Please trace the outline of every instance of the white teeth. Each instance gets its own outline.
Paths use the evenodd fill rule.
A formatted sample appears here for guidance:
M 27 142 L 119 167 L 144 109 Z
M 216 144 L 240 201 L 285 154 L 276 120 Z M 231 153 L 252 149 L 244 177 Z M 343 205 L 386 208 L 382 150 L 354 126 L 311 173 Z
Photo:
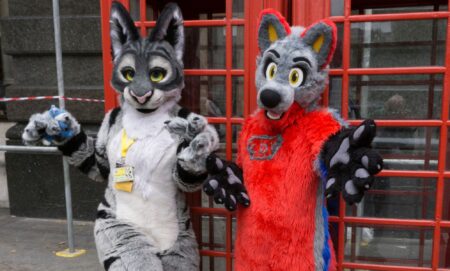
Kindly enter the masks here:
M 266 114 L 269 119 L 275 120 L 279 120 L 281 118 L 282 114 L 278 114 L 270 111 L 267 111 Z

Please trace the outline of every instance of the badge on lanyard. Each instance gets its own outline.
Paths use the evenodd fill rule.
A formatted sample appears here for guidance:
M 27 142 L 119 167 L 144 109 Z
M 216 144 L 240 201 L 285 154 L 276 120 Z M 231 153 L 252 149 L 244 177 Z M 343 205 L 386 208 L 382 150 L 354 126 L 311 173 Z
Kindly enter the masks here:
M 120 160 L 116 162 L 116 166 L 113 174 L 114 188 L 121 191 L 128 192 L 132 192 L 134 179 L 135 178 L 134 173 L 134 167 L 125 164 L 125 160 L 128 150 L 135 141 L 135 140 L 128 138 L 124 129 L 122 133 L 121 144 L 121 156 Z

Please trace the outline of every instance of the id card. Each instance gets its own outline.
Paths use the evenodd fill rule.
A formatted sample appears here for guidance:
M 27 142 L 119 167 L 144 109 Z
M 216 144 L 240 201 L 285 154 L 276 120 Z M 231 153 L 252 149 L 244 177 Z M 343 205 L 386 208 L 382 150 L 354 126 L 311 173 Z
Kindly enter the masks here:
M 114 169 L 114 176 L 113 174 L 114 186 L 117 191 L 118 190 L 126 192 L 132 192 L 134 177 L 134 168 L 131 166 L 121 166 L 123 167 L 118 167 Z

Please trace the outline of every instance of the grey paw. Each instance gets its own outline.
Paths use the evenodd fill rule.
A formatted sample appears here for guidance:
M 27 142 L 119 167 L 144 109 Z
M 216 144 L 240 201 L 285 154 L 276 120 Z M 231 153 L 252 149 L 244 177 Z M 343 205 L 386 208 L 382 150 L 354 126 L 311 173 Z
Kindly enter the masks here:
M 170 133 L 179 137 L 184 140 L 188 142 L 192 141 L 195 137 L 204 131 L 208 123 L 206 118 L 200 115 L 194 113 L 190 113 L 186 119 L 179 117 L 174 118 L 165 122 L 167 128 Z
M 211 141 L 206 133 L 201 133 L 190 142 L 189 146 L 182 150 L 178 155 L 178 159 L 179 163 L 184 169 L 197 173 L 202 173 L 206 171 L 206 159 L 208 155 L 212 152 L 211 145 Z
M 185 119 L 179 117 L 175 117 L 177 118 L 174 118 L 165 122 L 166 126 L 166 127 L 171 134 L 184 138 L 185 134 L 187 133 L 188 127 L 188 121 Z
M 45 145 L 53 144 L 58 145 L 62 144 L 67 141 L 70 137 L 79 133 L 81 129 L 80 125 L 70 113 L 66 112 L 61 113 L 53 118 L 49 110 L 45 112 L 32 115 L 22 134 L 22 139 L 26 145 L 33 145 L 42 141 Z M 52 140 L 48 141 L 50 137 Z M 53 110 L 56 107 L 52 107 Z

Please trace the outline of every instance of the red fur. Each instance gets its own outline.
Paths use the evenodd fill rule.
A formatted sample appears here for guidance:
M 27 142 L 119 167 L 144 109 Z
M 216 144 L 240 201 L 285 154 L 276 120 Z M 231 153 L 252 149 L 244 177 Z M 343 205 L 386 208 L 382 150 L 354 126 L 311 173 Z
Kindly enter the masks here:
M 340 127 L 329 112 L 322 110 L 306 113 L 295 102 L 281 120 L 277 121 L 267 119 L 263 111 L 259 111 L 247 119 L 244 125 L 239 142 L 239 160 L 243 169 L 245 184 L 252 202 L 249 208 L 239 208 L 237 215 L 238 227 L 235 248 L 235 271 L 287 271 L 292 270 L 311 271 L 315 270 L 313 251 L 315 225 L 314 222 L 317 193 L 319 182 L 313 164 L 319 153 L 323 143 L 330 135 L 338 131 Z M 277 135 L 282 134 L 283 142 L 279 150 L 271 160 L 251 160 L 247 148 L 247 142 L 253 135 Z

